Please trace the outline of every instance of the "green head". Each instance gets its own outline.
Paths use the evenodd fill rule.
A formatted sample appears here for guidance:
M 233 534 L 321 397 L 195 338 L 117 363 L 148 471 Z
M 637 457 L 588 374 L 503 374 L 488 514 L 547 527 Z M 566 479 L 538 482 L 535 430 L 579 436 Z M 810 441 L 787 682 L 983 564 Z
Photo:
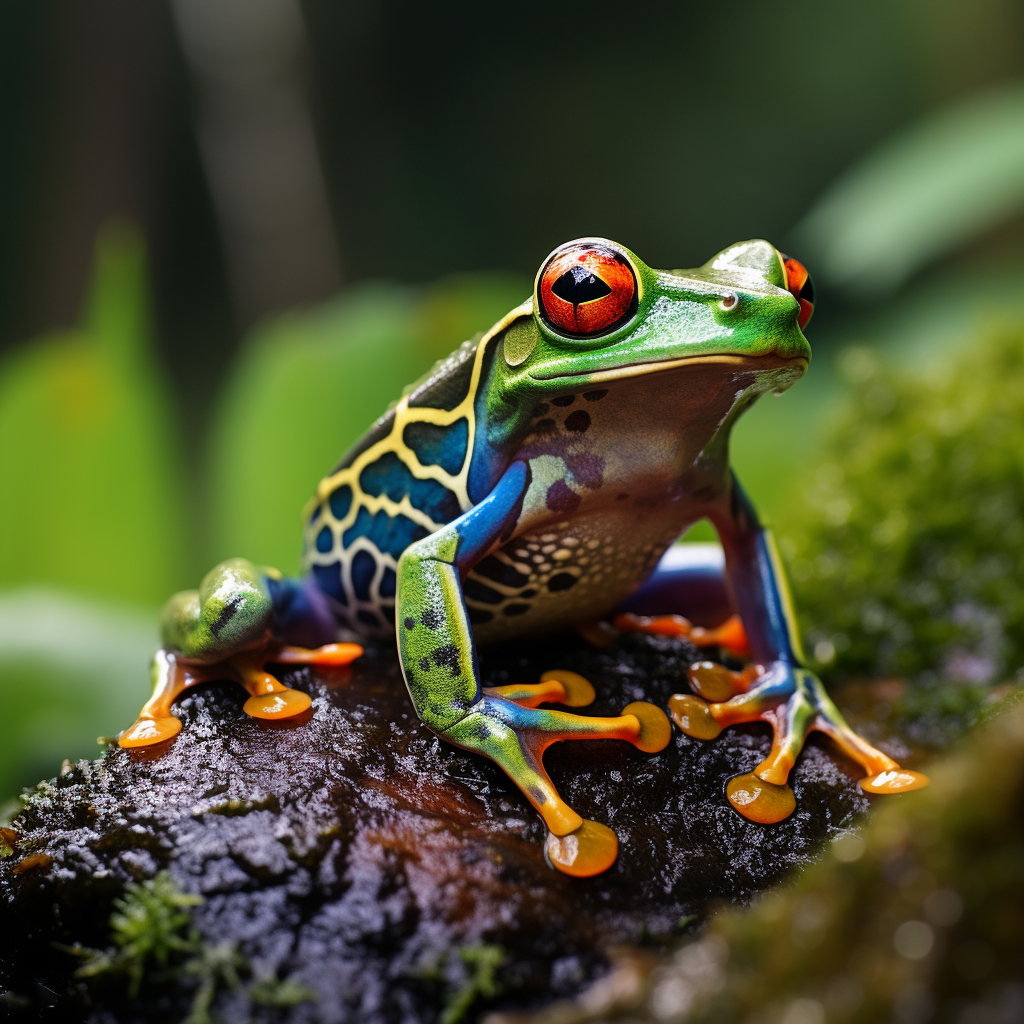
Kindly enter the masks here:
M 506 328 L 502 354 L 493 382 L 493 406 L 512 412 L 526 403 L 572 389 L 614 386 L 614 382 L 657 372 L 713 364 L 753 371 L 763 390 L 782 390 L 804 374 L 811 351 L 802 330 L 810 317 L 814 295 L 805 269 L 764 240 L 745 241 L 728 247 L 699 268 L 667 272 L 650 269 L 629 250 L 604 238 L 585 238 L 566 243 L 549 255 L 537 274 L 534 296 L 498 326 Z

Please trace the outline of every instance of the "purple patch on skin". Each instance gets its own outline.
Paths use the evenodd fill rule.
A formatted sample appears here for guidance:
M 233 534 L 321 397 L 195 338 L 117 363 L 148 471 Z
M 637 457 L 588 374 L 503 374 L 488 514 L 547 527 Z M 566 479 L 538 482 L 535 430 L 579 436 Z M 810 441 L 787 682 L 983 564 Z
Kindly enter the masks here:
M 546 496 L 546 504 L 549 509 L 556 512 L 570 513 L 576 510 L 582 501 L 581 497 L 569 488 L 563 480 L 558 480 L 549 486 Z
M 605 466 L 605 459 L 589 452 L 573 453 L 564 453 L 563 458 L 573 476 L 579 483 L 588 488 L 593 489 L 599 488 L 603 483 L 603 473 Z

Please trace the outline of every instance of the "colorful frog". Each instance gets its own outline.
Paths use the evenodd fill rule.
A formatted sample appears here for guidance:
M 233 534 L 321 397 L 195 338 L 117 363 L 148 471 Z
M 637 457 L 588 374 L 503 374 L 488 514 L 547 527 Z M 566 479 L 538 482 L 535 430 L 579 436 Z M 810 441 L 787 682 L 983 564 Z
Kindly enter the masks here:
M 595 695 L 588 681 L 570 672 L 548 672 L 535 684 L 483 688 L 479 679 L 475 644 L 587 625 L 613 614 L 618 628 L 677 633 L 754 658 L 740 674 L 705 661 L 690 669 L 691 694 L 676 694 L 668 706 L 675 723 L 688 735 L 709 740 L 730 724 L 763 721 L 774 728 L 772 751 L 753 773 L 730 781 L 726 794 L 738 812 L 759 823 L 779 821 L 795 809 L 787 777 L 810 730 L 824 731 L 868 773 L 860 785 L 871 793 L 906 791 L 927 783 L 853 733 L 806 664 L 776 547 L 728 466 L 728 439 L 737 417 L 764 393 L 784 391 L 806 372 L 811 351 L 802 332 L 813 310 L 813 289 L 804 267 L 761 239 L 735 244 L 695 270 L 655 271 L 620 244 L 589 237 L 561 245 L 541 265 L 532 297 L 437 365 L 380 418 L 321 483 L 306 512 L 304 576 L 295 580 L 237 558 L 215 567 L 198 589 L 172 597 L 161 619 L 164 645 L 153 661 L 154 694 L 119 742 L 125 748 L 169 741 L 181 727 L 170 705 L 188 685 L 214 678 L 235 677 L 251 693 L 244 711 L 266 720 L 300 716 L 312 703 L 305 693 L 286 688 L 263 667 L 268 663 L 345 664 L 362 653 L 358 644 L 334 642 L 344 633 L 397 640 L 405 680 L 418 716 L 438 737 L 496 761 L 540 813 L 549 831 L 545 854 L 557 868 L 574 875 L 595 875 L 615 861 L 618 843 L 610 828 L 583 819 L 561 799 L 541 760 L 552 742 L 570 739 L 619 738 L 653 754 L 670 742 L 666 714 L 649 703 L 631 703 L 615 719 L 579 716 L 539 705 L 586 706 Z M 716 526 L 724 552 L 673 543 L 702 517 Z M 695 628 L 680 613 L 705 622 Z

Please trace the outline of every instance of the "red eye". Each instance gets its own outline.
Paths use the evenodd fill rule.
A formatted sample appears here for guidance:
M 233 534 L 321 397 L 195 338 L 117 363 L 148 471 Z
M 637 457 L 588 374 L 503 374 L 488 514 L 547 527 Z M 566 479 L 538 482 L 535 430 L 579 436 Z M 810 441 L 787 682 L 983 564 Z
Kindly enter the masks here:
M 542 311 L 553 327 L 566 334 L 593 335 L 607 331 L 622 321 L 635 307 L 637 287 L 633 271 L 625 257 L 609 248 L 577 243 L 555 254 L 549 261 L 541 274 L 539 292 Z
M 806 268 L 798 261 L 782 254 L 787 278 L 787 288 L 797 299 L 800 305 L 800 312 L 798 318 L 799 327 L 803 330 L 811 318 L 814 306 L 814 286 Z

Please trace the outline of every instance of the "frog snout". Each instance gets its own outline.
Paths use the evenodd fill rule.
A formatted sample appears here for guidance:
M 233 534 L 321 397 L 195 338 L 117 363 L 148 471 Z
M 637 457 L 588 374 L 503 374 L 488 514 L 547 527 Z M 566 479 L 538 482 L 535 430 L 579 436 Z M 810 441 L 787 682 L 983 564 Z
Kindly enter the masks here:
M 780 252 L 785 268 L 787 282 L 786 287 L 799 302 L 800 310 L 798 316 L 798 323 L 801 330 L 805 329 L 812 316 L 814 307 L 814 288 L 812 280 L 807 270 L 802 263 Z

